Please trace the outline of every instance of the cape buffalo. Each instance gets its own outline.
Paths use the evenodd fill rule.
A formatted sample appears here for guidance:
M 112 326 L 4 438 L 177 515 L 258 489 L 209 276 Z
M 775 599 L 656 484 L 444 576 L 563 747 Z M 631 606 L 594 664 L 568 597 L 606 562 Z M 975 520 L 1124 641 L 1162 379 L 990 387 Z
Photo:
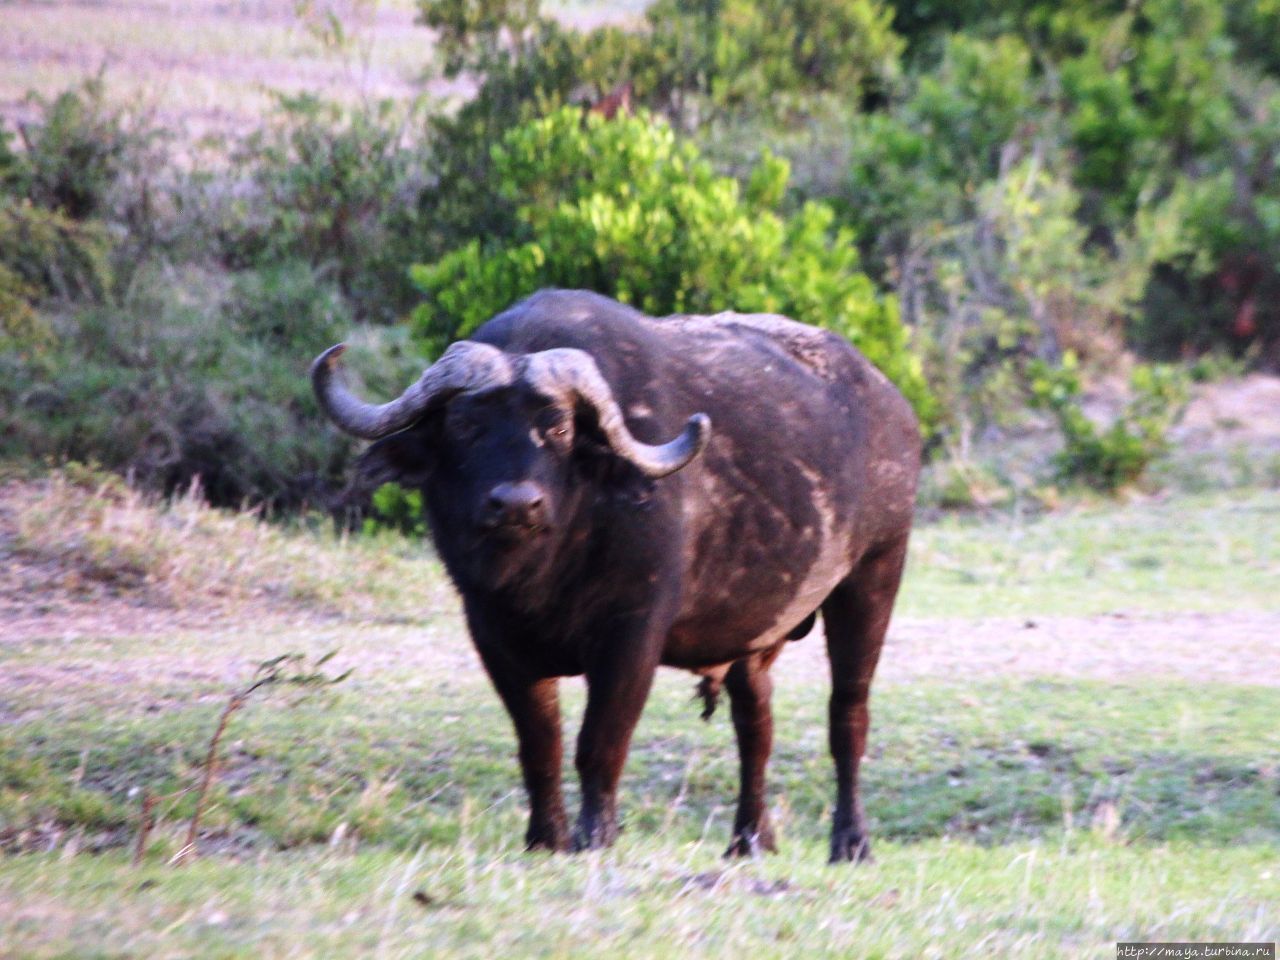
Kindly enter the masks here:
M 360 459 L 368 482 L 391 480 L 422 491 L 435 544 L 461 595 L 474 644 L 513 721 L 530 809 L 528 848 L 579 849 L 610 844 L 617 835 L 616 792 L 632 735 L 659 663 L 699 673 L 708 713 L 722 684 L 728 691 L 740 755 L 741 785 L 730 856 L 775 849 L 765 802 L 765 769 L 772 743 L 770 668 L 788 639 L 803 637 L 821 610 L 832 675 L 828 739 L 837 771 L 831 861 L 864 859 L 870 853 L 857 780 L 869 722 L 868 695 L 904 564 L 921 453 L 917 419 L 899 391 L 845 339 L 774 315 L 652 316 L 591 292 L 546 290 L 503 312 L 448 349 L 400 398 L 379 406 L 356 399 L 339 377 L 341 344 L 320 355 L 311 369 L 315 391 L 326 414 L 345 432 L 376 441 Z M 561 788 L 562 752 L 556 678 L 586 674 L 588 697 L 575 757 L 583 804 L 574 830 L 568 828 Z

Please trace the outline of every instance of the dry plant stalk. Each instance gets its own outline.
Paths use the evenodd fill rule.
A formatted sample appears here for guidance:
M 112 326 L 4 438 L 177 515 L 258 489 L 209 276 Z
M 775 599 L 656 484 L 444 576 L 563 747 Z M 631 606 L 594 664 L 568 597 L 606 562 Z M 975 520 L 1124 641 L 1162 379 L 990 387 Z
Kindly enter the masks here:
M 149 834 L 154 824 L 154 810 L 159 798 L 148 789 L 144 789 L 142 795 L 140 823 L 132 861 L 132 865 L 136 867 L 141 863 Z
M 171 860 L 171 864 L 181 864 L 198 856 L 198 831 L 208 792 L 212 784 L 217 764 L 220 742 L 234 713 L 243 707 L 254 692 L 262 688 L 275 685 L 287 685 L 307 688 L 328 687 L 344 681 L 352 673 L 350 669 L 331 677 L 320 669 L 337 654 L 335 649 L 317 659 L 310 671 L 306 670 L 306 657 L 302 654 L 285 654 L 260 663 L 250 683 L 231 694 L 220 716 L 201 766 L 202 771 L 200 783 L 196 793 L 195 806 L 184 843 Z M 135 862 L 141 857 L 142 844 L 149 829 L 147 822 L 147 810 L 144 799 L 144 812 Z M 295 668 L 294 672 L 287 672 L 290 667 Z

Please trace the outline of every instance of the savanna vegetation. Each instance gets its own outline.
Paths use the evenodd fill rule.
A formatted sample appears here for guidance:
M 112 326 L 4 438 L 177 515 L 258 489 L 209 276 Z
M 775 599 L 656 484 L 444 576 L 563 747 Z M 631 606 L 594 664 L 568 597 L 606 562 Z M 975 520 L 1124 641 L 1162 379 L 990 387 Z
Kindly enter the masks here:
M 195 4 L 202 54 L 296 66 L 288 84 L 238 89 L 232 124 L 209 127 L 132 96 L 127 70 L 31 72 L 37 90 L 0 122 L 0 956 L 1113 956 L 1115 940 L 1276 940 L 1280 913 L 1279 659 L 1280 429 L 1280 322 L 1280 8 L 1271 0 L 1021 0 L 945 4 L 884 0 L 662 0 L 613 4 L 415 0 L 413 37 L 389 34 L 377 1 L 307 2 L 282 15 L 312 46 L 296 57 L 274 11 L 257 31 L 219 25 L 221 5 Z M 545 285 L 587 286 L 654 312 L 777 311 L 846 335 L 901 386 L 928 426 L 928 462 L 904 595 L 877 683 L 865 795 L 879 863 L 847 872 L 822 866 L 830 793 L 822 638 L 791 645 L 780 662 L 771 810 L 784 852 L 761 861 L 723 863 L 737 775 L 729 722 L 699 723 L 688 677 L 664 673 L 649 704 L 623 782 L 625 832 L 617 849 L 566 859 L 522 856 L 523 805 L 508 722 L 473 655 L 412 491 L 347 489 L 352 445 L 323 423 L 304 374 L 312 356 L 341 339 L 365 394 L 397 394 L 440 350 L 515 299 Z M 0 20 L 49 38 L 70 24 L 19 1 Z M 373 76 L 380 55 L 403 69 L 397 83 L 336 83 L 321 62 Z M 136 44 L 180 56 L 193 37 L 146 34 Z M 78 10 L 97 37 L 122 34 L 100 10 Z M 199 805 L 198 857 L 180 855 Z M 565 715 L 580 713 L 581 685 L 569 683 Z
M 474 89 L 452 108 L 427 98 L 328 97 L 325 91 L 281 93 L 259 123 L 194 145 L 152 113 L 112 97 L 109 72 L 29 99 L 25 118 L 0 132 L 1 456 L 99 463 L 167 493 L 197 478 L 215 504 L 332 505 L 350 449 L 320 423 L 299 370 L 310 355 L 355 331 L 357 366 L 371 391 L 389 390 L 495 310 L 543 285 L 586 285 L 659 313 L 735 309 L 780 311 L 848 335 L 905 389 L 930 427 L 935 460 L 972 475 L 974 441 L 1012 435 L 1036 417 L 1060 427 L 1062 452 L 1028 477 L 996 476 L 1008 492 L 1076 480 L 1111 491 L 1134 483 L 1161 454 L 1193 372 L 1273 368 L 1280 360 L 1280 94 L 1273 14 L 1265 3 L 1165 0 L 1135 6 L 1102 2 L 949 7 L 847 0 L 836 3 L 661 0 L 632 18 L 582 28 L 529 0 L 420 0 L 424 68 Z M 374 34 L 373 5 L 298 12 L 330 49 L 353 57 Z M 1099 425 L 1082 413 L 1082 398 L 1099 380 L 1127 381 L 1130 400 Z
M 790 645 L 776 669 L 778 726 L 770 803 L 783 852 L 757 860 L 724 862 L 738 769 L 726 710 L 701 723 L 690 676 L 662 672 L 636 735 L 621 794 L 625 831 L 616 848 L 574 857 L 527 856 L 521 849 L 525 815 L 507 720 L 468 644 L 456 603 L 427 547 L 397 535 L 347 536 L 214 510 L 193 495 L 161 503 L 107 475 L 76 469 L 37 482 L 10 479 L 0 490 L 0 526 L 17 588 L 2 595 L 7 631 L 0 654 L 0 942 L 10 956 L 449 956 L 535 955 L 720 956 L 738 949 L 771 956 L 1113 956 L 1115 940 L 1275 939 L 1280 906 L 1277 707 L 1280 654 L 1274 643 L 1274 600 L 1280 581 L 1273 494 L 1221 492 L 1128 508 L 1078 506 L 1039 518 L 951 519 L 918 531 L 896 626 L 879 672 L 864 790 L 879 862 L 846 870 L 824 865 L 832 775 L 825 748 L 825 654 L 820 636 Z M 312 664 L 337 651 L 318 674 L 339 683 L 283 684 L 254 691 L 229 717 L 202 810 L 196 857 L 184 854 L 214 731 L 233 697 L 253 684 L 257 664 L 293 652 Z M 569 729 L 584 703 L 581 682 L 563 683 Z

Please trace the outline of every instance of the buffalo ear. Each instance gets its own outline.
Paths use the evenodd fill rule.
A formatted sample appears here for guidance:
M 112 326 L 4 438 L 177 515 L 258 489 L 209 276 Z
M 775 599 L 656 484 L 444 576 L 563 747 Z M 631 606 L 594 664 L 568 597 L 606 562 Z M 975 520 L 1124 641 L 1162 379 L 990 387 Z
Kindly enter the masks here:
M 356 485 L 371 490 L 389 482 L 397 482 L 404 486 L 415 486 L 425 481 L 434 463 L 434 446 L 426 428 L 416 426 L 376 441 L 359 456 L 356 463 Z

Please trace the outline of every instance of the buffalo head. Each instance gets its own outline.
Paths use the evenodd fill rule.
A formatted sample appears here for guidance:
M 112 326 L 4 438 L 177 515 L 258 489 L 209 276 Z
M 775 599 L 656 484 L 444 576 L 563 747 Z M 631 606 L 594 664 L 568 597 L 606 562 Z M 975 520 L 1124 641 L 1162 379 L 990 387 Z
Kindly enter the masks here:
M 423 489 L 438 542 L 457 552 L 449 566 L 476 585 L 499 586 L 525 566 L 543 563 L 589 495 L 592 478 L 624 474 L 649 482 L 680 470 L 698 455 L 709 438 L 710 420 L 696 413 L 674 440 L 654 446 L 640 441 L 629 431 L 612 391 L 589 353 L 563 347 L 527 354 L 511 354 L 485 343 L 457 342 L 398 398 L 382 405 L 365 403 L 348 390 L 341 375 L 342 344 L 329 349 L 312 363 L 312 382 L 322 410 L 344 431 L 376 442 L 362 458 L 362 472 L 373 482 L 392 480 Z

